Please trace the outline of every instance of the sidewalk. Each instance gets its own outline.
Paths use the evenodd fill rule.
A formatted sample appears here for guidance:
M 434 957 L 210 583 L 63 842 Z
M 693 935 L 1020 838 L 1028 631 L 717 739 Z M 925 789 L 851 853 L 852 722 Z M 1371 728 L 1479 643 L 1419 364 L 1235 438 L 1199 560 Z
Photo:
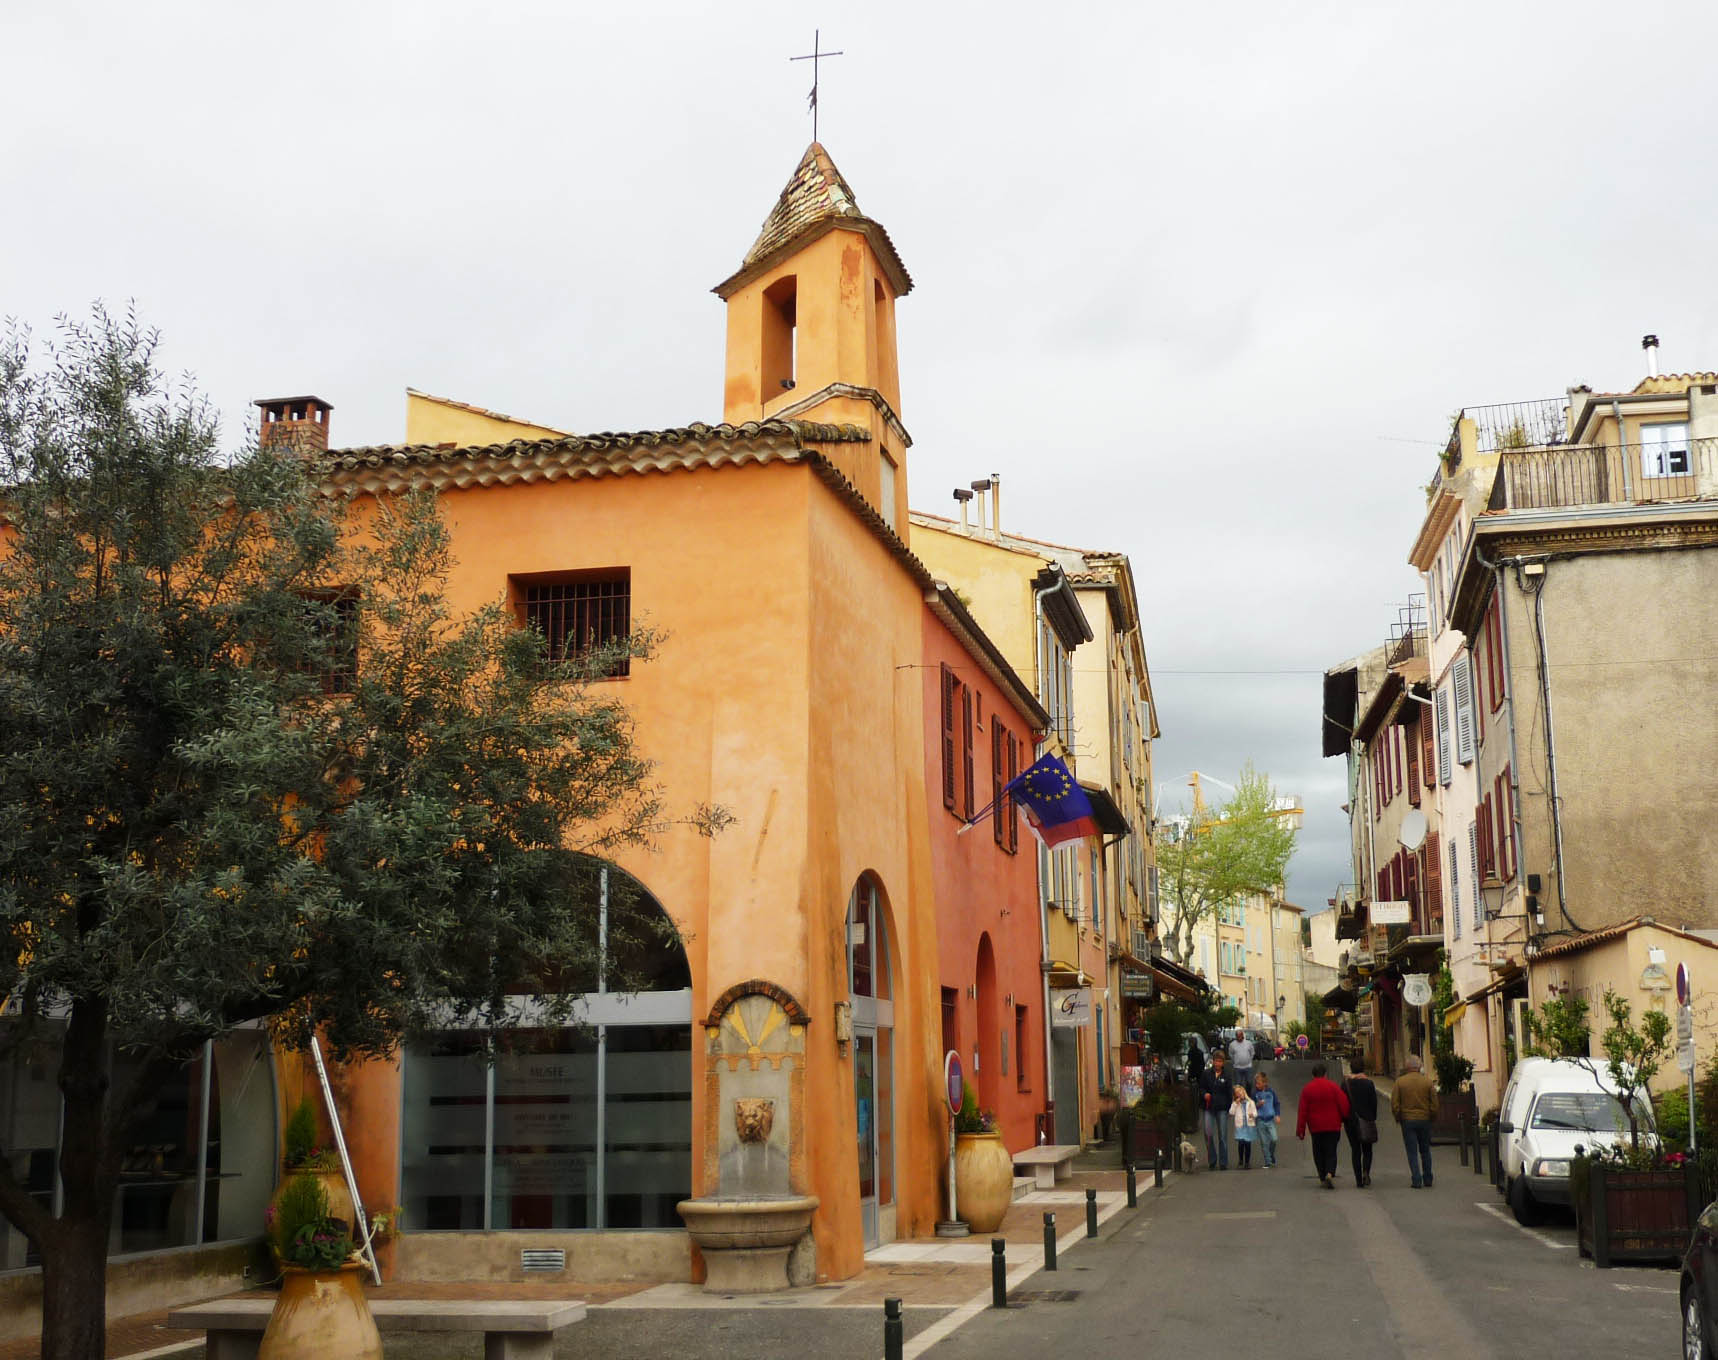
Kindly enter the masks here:
M 869 1252 L 862 1272 L 853 1279 L 770 1295 L 716 1297 L 689 1283 L 582 1284 L 578 1282 L 398 1283 L 370 1290 L 371 1296 L 393 1298 L 564 1298 L 585 1300 L 591 1307 L 590 1319 L 632 1333 L 644 1323 L 638 1313 L 657 1313 L 665 1330 L 695 1330 L 702 1324 L 690 1314 L 734 1316 L 734 1327 L 755 1338 L 766 1314 L 827 1314 L 849 1319 L 858 1344 L 880 1353 L 883 1300 L 900 1297 L 906 1311 L 910 1355 L 916 1354 L 990 1303 L 992 1237 L 1005 1239 L 1010 1289 L 1043 1267 L 1043 1214 L 1055 1213 L 1059 1254 L 1077 1250 L 1086 1239 L 1086 1189 L 1095 1189 L 1100 1225 L 1126 1209 L 1126 1184 L 1117 1143 L 1082 1152 L 1071 1175 L 1051 1191 L 1033 1191 L 1014 1201 L 997 1233 L 958 1239 L 930 1237 L 899 1240 Z M 202 1336 L 165 1327 L 165 1310 L 111 1320 L 108 1331 L 108 1360 L 143 1360 L 202 1352 Z M 441 1355 L 443 1349 L 431 1336 L 391 1336 L 389 1356 Z M 33 1339 L 0 1344 L 0 1360 L 36 1360 L 38 1343 Z M 592 1353 L 597 1329 L 579 1336 L 582 1326 L 569 1335 L 568 1353 Z M 1151 1170 L 1135 1173 L 1142 1208 L 1154 1190 Z M 827 1358 L 840 1353 L 840 1348 L 813 1347 Z M 767 1347 L 748 1346 L 753 1355 L 775 1354 Z

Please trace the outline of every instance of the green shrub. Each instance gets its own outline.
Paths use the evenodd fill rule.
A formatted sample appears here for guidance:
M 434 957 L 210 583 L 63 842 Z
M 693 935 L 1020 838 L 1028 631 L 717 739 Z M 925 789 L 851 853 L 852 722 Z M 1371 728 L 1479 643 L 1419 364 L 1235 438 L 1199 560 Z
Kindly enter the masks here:
M 955 1128 L 957 1133 L 988 1133 L 995 1131 L 995 1116 L 993 1111 L 980 1110 L 975 1093 L 970 1083 L 963 1081 L 961 1106 L 955 1117 Z
M 302 1229 L 329 1221 L 329 1202 L 325 1188 L 315 1176 L 301 1174 L 291 1178 L 282 1190 L 275 1204 L 269 1209 L 268 1231 L 276 1250 L 284 1259 Z
M 352 1256 L 353 1240 L 349 1231 L 336 1219 L 326 1218 L 318 1222 L 305 1224 L 296 1232 L 289 1246 L 280 1253 L 287 1264 L 321 1272 L 336 1270 Z
M 301 1167 L 309 1160 L 316 1149 L 318 1131 L 314 1109 L 309 1098 L 304 1096 L 296 1105 L 286 1123 L 283 1133 L 283 1161 L 288 1168 Z

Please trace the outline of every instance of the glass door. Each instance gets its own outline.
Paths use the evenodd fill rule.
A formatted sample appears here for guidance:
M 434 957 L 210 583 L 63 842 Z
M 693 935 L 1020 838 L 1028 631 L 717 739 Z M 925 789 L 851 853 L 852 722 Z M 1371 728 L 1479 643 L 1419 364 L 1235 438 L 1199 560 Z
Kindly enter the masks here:
M 878 1245 L 878 1215 L 879 1205 L 878 1184 L 876 1038 L 875 1031 L 855 1030 L 855 1063 L 857 1139 L 860 1196 L 864 1242 L 867 1250 Z

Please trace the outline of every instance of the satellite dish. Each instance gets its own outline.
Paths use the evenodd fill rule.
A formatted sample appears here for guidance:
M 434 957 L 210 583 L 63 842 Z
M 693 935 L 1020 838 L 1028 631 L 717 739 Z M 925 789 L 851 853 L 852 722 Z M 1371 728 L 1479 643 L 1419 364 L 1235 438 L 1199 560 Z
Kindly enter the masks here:
M 1420 809 L 1411 809 L 1404 817 L 1398 833 L 1398 838 L 1403 847 L 1410 851 L 1418 850 L 1425 842 L 1428 832 L 1427 818 Z

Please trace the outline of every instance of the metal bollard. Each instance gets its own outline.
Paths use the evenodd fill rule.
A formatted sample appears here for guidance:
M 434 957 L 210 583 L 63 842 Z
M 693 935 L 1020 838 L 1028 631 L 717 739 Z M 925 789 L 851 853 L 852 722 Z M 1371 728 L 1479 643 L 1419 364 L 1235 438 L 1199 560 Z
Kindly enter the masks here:
M 1468 1123 L 1466 1115 L 1460 1115 L 1457 1120 L 1458 1128 L 1458 1141 L 1460 1165 L 1464 1167 L 1469 1165 L 1469 1146 Z
M 1163 1152 L 1159 1148 L 1154 1157 L 1154 1188 L 1162 1189 L 1165 1166 Z M 1179 1151 L 1176 1155 L 1179 1159 Z
M 901 1298 L 896 1297 L 884 1299 L 885 1318 L 884 1327 L 884 1360 L 902 1360 L 904 1341 Z
M 1137 1207 L 1138 1201 L 1135 1168 L 1130 1164 L 1126 1170 L 1127 1205 L 1131 1208 Z
M 1085 1193 L 1086 1197 L 1086 1234 L 1088 1239 L 1098 1237 L 1098 1208 L 1096 1199 L 1097 1191 L 1093 1188 L 1088 1188 Z
M 1007 1307 L 1006 1261 L 1005 1257 L 1006 1245 L 1005 1239 L 993 1238 L 991 1242 L 992 1307 L 1001 1309 Z
M 1043 1215 L 1044 1255 L 1044 1270 L 1053 1271 L 1057 1270 L 1056 1257 L 1057 1247 L 1056 1240 L 1055 1213 L 1046 1210 Z

